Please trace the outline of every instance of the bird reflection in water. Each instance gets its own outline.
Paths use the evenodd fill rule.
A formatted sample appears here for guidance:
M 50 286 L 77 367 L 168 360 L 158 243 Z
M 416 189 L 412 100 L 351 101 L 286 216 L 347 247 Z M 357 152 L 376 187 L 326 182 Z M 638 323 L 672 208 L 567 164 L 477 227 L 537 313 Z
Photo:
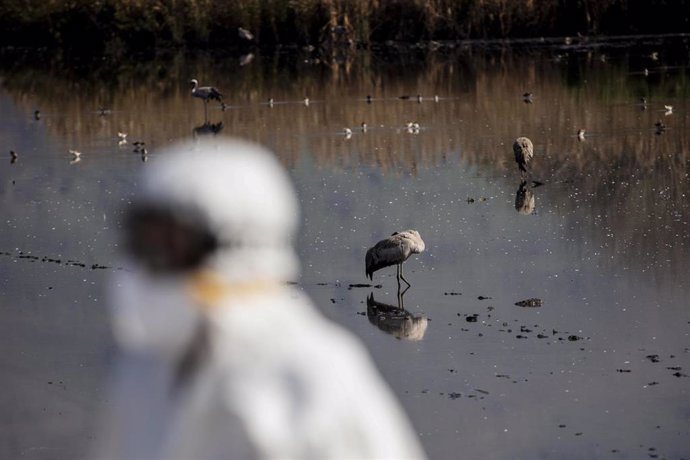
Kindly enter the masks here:
M 522 180 L 516 193 L 515 204 L 515 209 L 519 214 L 526 215 L 530 215 L 534 213 L 535 209 L 535 196 L 534 189 L 544 184 L 537 181 L 526 181 Z
M 424 316 L 416 316 L 404 309 L 403 297 L 407 289 L 398 295 L 398 306 L 388 304 L 376 301 L 372 292 L 367 298 L 367 316 L 371 324 L 375 325 L 380 330 L 397 338 L 412 341 L 419 341 L 423 339 L 428 325 L 428 319 Z
M 211 123 L 207 121 L 201 125 L 197 126 L 193 128 L 193 134 L 194 138 L 201 136 L 212 135 L 216 135 L 222 131 L 224 127 L 222 120 L 216 123 Z

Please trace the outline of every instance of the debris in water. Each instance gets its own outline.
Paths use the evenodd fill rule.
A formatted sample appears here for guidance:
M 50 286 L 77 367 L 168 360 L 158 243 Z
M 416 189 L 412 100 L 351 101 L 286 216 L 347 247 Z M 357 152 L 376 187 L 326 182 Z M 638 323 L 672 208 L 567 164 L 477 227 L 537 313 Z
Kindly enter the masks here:
M 532 308 L 541 307 L 543 303 L 542 299 L 536 298 L 530 298 L 515 303 L 516 306 L 524 307 L 528 307 Z

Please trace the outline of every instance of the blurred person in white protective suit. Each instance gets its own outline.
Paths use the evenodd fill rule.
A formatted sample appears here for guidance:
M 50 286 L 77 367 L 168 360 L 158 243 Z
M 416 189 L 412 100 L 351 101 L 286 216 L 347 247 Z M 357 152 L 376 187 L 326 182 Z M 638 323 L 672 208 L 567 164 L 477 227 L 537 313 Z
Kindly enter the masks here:
M 101 459 L 135 460 L 276 459 L 381 459 L 424 458 L 417 436 L 362 345 L 350 334 L 323 318 L 305 296 L 287 283 L 298 276 L 298 260 L 292 244 L 298 224 L 298 203 L 288 176 L 271 153 L 256 145 L 233 140 L 215 140 L 199 144 L 181 144 L 164 153 L 145 170 L 141 193 L 127 212 L 125 226 L 130 270 L 120 272 L 112 284 L 114 333 L 122 351 L 94 457 Z

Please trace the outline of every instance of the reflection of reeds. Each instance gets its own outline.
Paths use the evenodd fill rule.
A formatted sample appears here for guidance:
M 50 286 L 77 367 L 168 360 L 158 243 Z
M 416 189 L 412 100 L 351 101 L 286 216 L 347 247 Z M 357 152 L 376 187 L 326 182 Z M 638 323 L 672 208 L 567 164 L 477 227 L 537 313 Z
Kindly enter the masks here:
M 552 0 L 247 0 L 106 0 L 94 2 L 88 0 L 31 2 L 20 0 L 4 0 L 0 5 L 0 43 L 59 45 L 67 47 L 147 49 L 169 45 L 212 46 L 242 45 L 236 29 L 241 26 L 252 30 L 259 43 L 267 45 L 293 43 L 345 47 L 358 43 L 383 42 L 389 40 L 410 41 L 497 37 L 532 37 L 574 35 L 684 32 L 690 15 L 686 2 L 606 0 L 578 2 L 559 2 Z

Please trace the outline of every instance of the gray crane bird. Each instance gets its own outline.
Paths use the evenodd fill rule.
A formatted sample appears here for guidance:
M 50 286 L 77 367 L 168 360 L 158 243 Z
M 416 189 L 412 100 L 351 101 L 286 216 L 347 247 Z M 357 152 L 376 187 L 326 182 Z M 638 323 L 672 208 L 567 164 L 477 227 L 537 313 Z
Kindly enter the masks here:
M 531 160 L 533 156 L 533 143 L 529 138 L 525 137 L 518 137 L 515 141 L 513 145 L 513 150 L 516 162 L 520 170 L 523 175 L 527 172 L 527 167 Z
M 205 106 L 204 106 L 207 111 L 207 105 L 210 100 L 216 100 L 220 103 L 222 108 L 226 107 L 223 101 L 223 96 L 217 88 L 209 86 L 199 87 L 198 80 L 194 79 L 190 80 L 190 82 L 192 85 L 192 89 L 191 93 L 193 97 L 196 97 L 204 100 Z
M 397 273 L 396 277 L 399 287 L 401 278 L 408 286 L 412 285 L 404 278 L 403 271 L 403 263 L 413 254 L 421 254 L 425 249 L 425 244 L 417 230 L 406 230 L 401 232 L 395 232 L 389 237 L 376 243 L 376 245 L 367 251 L 365 259 L 365 274 L 370 280 L 373 279 L 373 273 L 380 269 L 393 265 L 397 265 Z

